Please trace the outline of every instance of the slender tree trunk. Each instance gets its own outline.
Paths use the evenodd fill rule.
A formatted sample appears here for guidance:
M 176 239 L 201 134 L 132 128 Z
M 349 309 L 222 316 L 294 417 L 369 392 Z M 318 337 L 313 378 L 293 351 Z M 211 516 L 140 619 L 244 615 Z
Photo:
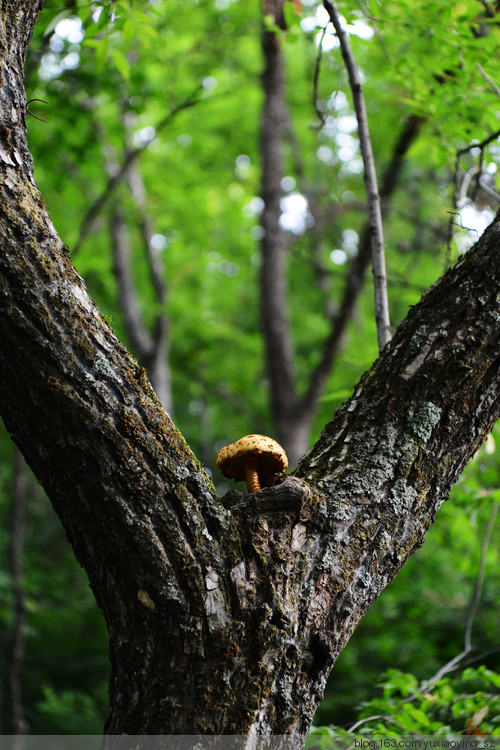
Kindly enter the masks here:
M 331 0 L 324 0 L 323 4 L 335 29 L 348 75 L 357 119 L 359 139 L 364 168 L 364 178 L 366 190 L 370 233 L 372 248 L 372 269 L 374 281 L 374 297 L 378 344 L 380 352 L 391 339 L 385 259 L 385 246 L 382 222 L 382 214 L 373 153 L 360 75 L 350 45 L 349 36 L 343 29 L 337 8 Z
M 218 498 L 209 479 L 160 404 L 145 377 L 97 311 L 53 227 L 34 183 L 23 123 L 22 65 L 38 3 L 11 4 L 0 12 L 1 73 L 0 102 L 5 121 L 1 135 L 0 244 L 0 409 L 4 422 L 51 499 L 107 620 L 111 663 L 110 704 L 105 730 L 111 734 L 288 734 L 299 747 L 309 727 L 332 665 L 367 609 L 417 547 L 469 456 L 475 451 L 500 413 L 500 354 L 498 301 L 500 293 L 500 224 L 496 220 L 476 246 L 426 294 L 398 329 L 392 342 L 331 421 L 292 477 L 256 493 Z
M 151 297 L 157 310 L 150 332 L 140 304 L 132 266 L 132 254 L 128 228 L 119 199 L 112 211 L 110 221 L 110 232 L 114 269 L 118 287 L 119 299 L 125 326 L 132 348 L 140 363 L 146 370 L 157 395 L 165 410 L 173 417 L 172 386 L 169 359 L 169 340 L 170 326 L 167 310 L 167 288 L 164 265 L 158 253 L 153 246 L 154 229 L 148 213 L 147 196 L 130 141 L 133 117 L 125 110 L 123 118 L 126 146 L 123 162 L 128 166 L 124 169 L 116 164 L 107 164 L 110 175 L 121 174 L 122 182 L 127 185 L 137 210 L 140 235 L 151 284 Z
M 294 421 L 294 410 L 296 399 L 293 344 L 288 317 L 287 257 L 289 246 L 288 239 L 280 225 L 282 189 L 281 184 L 284 175 L 283 160 L 283 140 L 287 123 L 283 54 L 279 39 L 274 32 L 262 29 L 262 46 L 264 62 L 262 81 L 264 96 L 262 115 L 260 146 L 262 161 L 261 196 L 265 204 L 261 218 L 263 233 L 261 242 L 262 260 L 260 279 L 261 311 L 267 369 L 269 375 L 271 410 L 277 439 L 286 449 L 292 466 L 302 454 L 297 449 L 296 443 L 297 439 Z M 270 15 L 278 25 L 283 25 L 283 7 L 285 0 L 266 0 L 263 5 L 263 16 Z

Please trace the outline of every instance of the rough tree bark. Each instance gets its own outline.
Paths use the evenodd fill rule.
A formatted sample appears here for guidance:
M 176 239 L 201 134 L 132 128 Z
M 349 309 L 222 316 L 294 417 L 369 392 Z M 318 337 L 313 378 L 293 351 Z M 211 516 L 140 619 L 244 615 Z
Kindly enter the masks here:
M 312 452 L 301 461 L 294 476 L 254 494 L 218 498 L 208 477 L 159 403 L 146 378 L 97 311 L 51 223 L 33 179 L 24 126 L 26 107 L 22 76 L 25 51 L 41 2 L 3 2 L 0 13 L 1 107 L 0 148 L 0 411 L 9 431 L 51 499 L 106 618 L 109 631 L 111 668 L 110 705 L 104 731 L 111 734 L 288 734 L 300 741 L 310 724 L 331 667 L 369 606 L 419 545 L 450 488 L 499 415 L 500 317 L 500 229 L 499 216 L 472 250 L 427 293 L 396 332 L 394 339 L 324 430 Z

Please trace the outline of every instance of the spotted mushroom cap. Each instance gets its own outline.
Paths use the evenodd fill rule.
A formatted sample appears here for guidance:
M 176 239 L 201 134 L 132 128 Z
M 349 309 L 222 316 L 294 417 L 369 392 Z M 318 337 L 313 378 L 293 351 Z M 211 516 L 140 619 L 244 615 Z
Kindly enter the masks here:
M 277 442 L 266 436 L 255 434 L 250 434 L 233 443 L 222 448 L 217 455 L 216 464 L 223 475 L 236 481 L 241 481 L 245 479 L 245 460 L 248 455 L 254 455 L 258 457 L 258 470 L 259 476 L 267 476 L 274 473 L 282 473 L 288 466 L 288 461 L 285 451 Z

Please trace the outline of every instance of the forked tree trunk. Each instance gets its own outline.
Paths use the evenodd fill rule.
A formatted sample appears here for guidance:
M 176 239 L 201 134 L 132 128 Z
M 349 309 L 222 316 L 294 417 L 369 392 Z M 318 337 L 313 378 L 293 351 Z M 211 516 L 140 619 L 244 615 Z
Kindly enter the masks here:
M 0 409 L 6 425 L 52 501 L 104 613 L 109 629 L 111 666 L 110 705 L 105 730 L 112 734 L 288 734 L 299 739 L 308 729 L 332 665 L 366 610 L 422 541 L 440 505 L 465 464 L 499 416 L 500 312 L 500 224 L 495 221 L 476 246 L 426 294 L 397 331 L 393 340 L 328 425 L 311 453 L 299 464 L 295 476 L 255 494 L 218 498 L 208 477 L 160 405 L 146 378 L 97 311 L 50 221 L 33 180 L 24 127 L 26 107 L 21 77 L 25 51 L 40 2 L 5 2 L 0 13 L 1 74 L 0 301 Z

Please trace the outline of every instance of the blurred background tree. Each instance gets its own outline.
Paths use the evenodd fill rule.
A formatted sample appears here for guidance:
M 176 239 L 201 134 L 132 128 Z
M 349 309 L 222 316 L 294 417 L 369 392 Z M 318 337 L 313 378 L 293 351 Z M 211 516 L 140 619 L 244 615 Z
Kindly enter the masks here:
M 277 140 L 281 155 L 275 227 L 283 247 L 281 281 L 291 295 L 281 299 L 293 381 L 286 419 L 298 419 L 300 407 L 310 406 L 302 437 L 306 448 L 378 353 L 370 278 L 366 270 L 366 199 L 352 101 L 337 41 L 319 2 L 245 3 L 240 0 L 150 0 L 97 3 L 47 1 L 37 26 L 26 71 L 31 116 L 29 128 L 36 178 L 55 225 L 96 302 L 148 372 L 162 400 L 223 494 L 228 487 L 213 465 L 219 448 L 247 433 L 280 434 L 279 416 L 271 398 L 278 378 L 265 345 L 268 320 L 262 304 L 262 269 L 269 226 L 263 199 L 268 154 L 259 136 L 268 93 L 263 77 L 267 38 L 275 39 L 283 71 Z M 500 40 L 495 6 L 470 0 L 456 2 L 344 2 L 340 7 L 363 81 L 384 209 L 391 319 L 395 326 L 431 283 L 476 240 L 497 209 L 498 115 L 500 104 L 495 58 Z M 100 733 L 106 707 L 108 668 L 104 622 L 49 503 L 25 470 L 4 430 L 0 435 L 0 638 L 3 733 Z M 498 434 L 494 433 L 468 468 L 422 547 L 373 607 L 336 664 L 315 724 L 353 725 L 360 704 L 391 692 L 389 673 L 383 692 L 376 687 L 389 668 L 414 677 L 399 680 L 401 694 L 427 679 L 463 650 L 464 632 L 482 564 L 485 572 L 471 632 L 474 666 L 500 670 L 498 634 L 499 530 L 494 524 L 486 551 L 481 545 L 499 495 Z

